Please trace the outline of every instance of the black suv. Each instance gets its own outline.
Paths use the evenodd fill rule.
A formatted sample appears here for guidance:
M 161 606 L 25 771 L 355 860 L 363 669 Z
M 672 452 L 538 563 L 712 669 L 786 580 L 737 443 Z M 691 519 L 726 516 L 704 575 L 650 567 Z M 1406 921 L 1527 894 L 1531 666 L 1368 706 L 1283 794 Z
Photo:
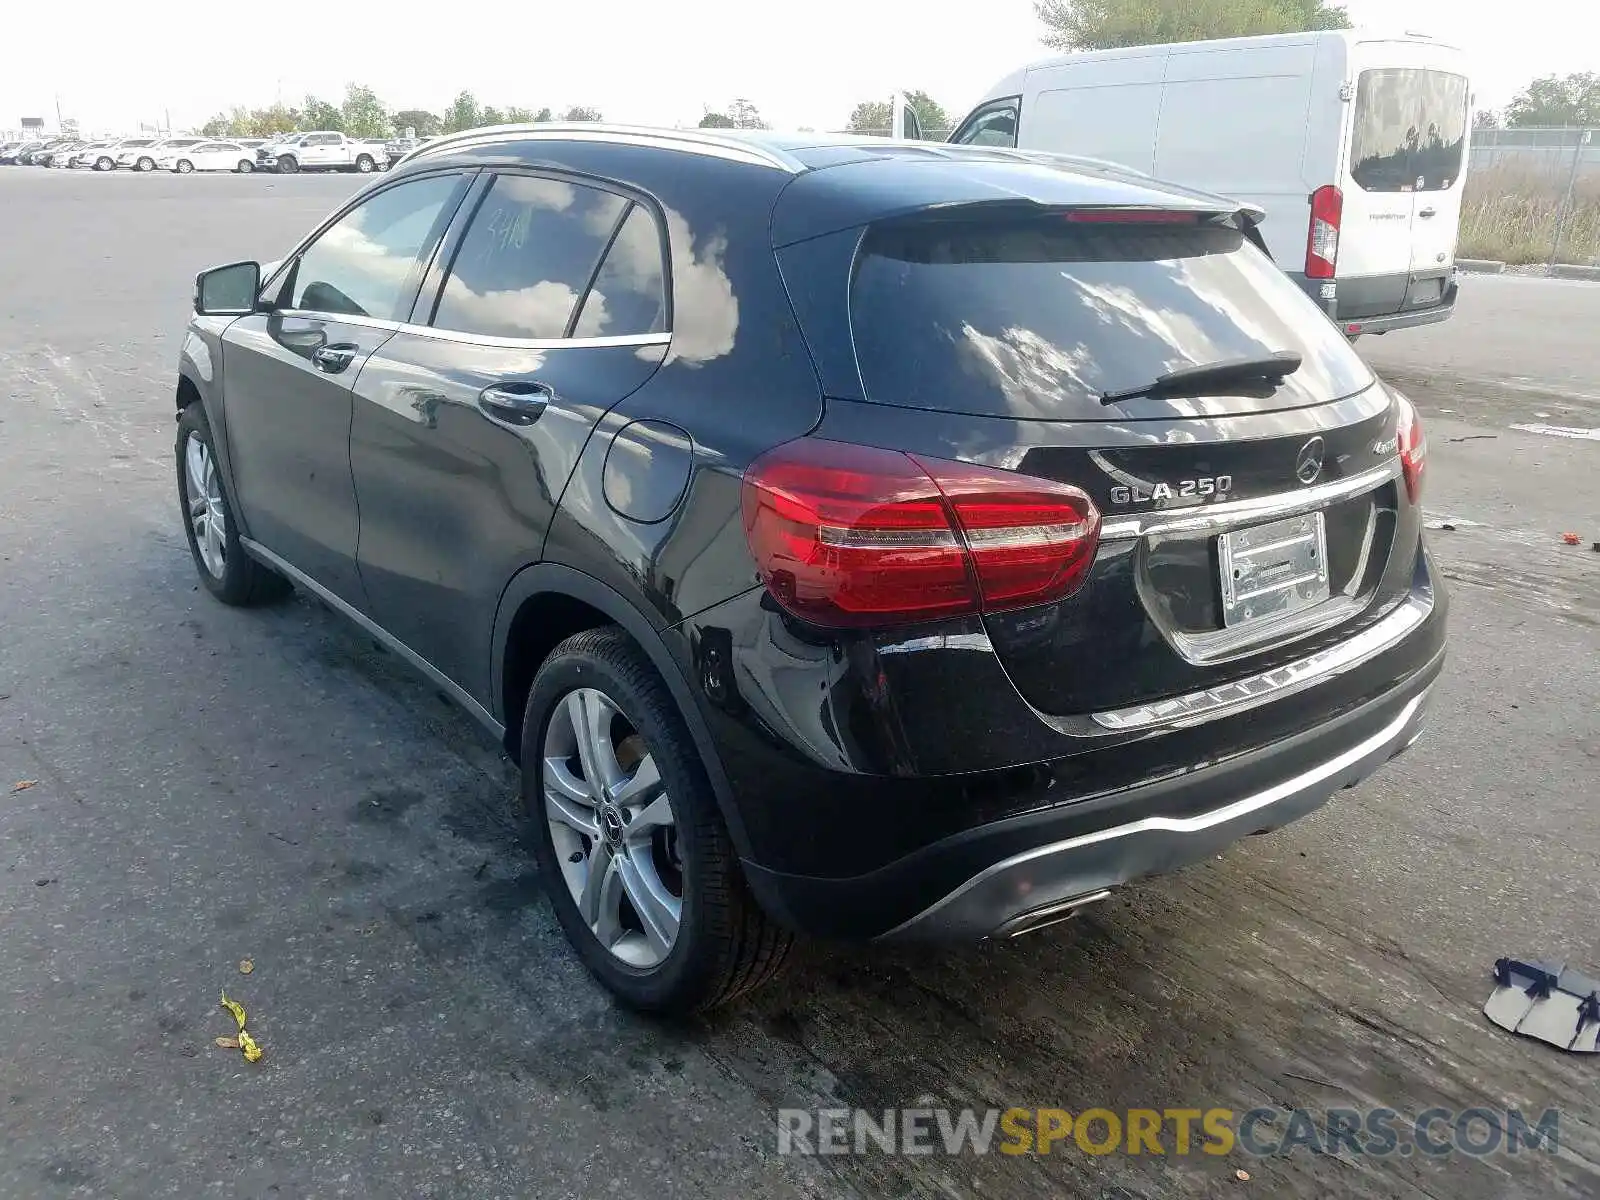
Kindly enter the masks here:
M 655 1010 L 699 1009 L 734 998 L 777 970 L 796 931 L 837 938 L 1009 937 L 1058 921 L 1131 879 L 1176 867 L 1309 812 L 1414 741 L 1444 655 L 1446 601 L 1422 540 L 1423 437 L 1413 406 L 1375 378 L 1330 322 L 1261 251 L 1254 210 L 1109 168 L 1023 152 L 875 140 L 542 126 L 441 138 L 360 193 L 269 271 L 239 263 L 201 274 L 177 389 L 179 499 L 202 582 L 225 603 L 262 603 L 301 585 L 391 647 L 482 722 L 519 764 L 540 869 L 558 916 L 587 965 L 628 1004 Z

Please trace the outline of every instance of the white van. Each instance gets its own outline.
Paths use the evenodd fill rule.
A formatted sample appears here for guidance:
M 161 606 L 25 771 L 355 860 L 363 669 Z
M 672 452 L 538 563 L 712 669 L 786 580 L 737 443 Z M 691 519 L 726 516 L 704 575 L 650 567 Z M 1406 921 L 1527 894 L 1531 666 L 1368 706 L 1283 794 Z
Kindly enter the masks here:
M 1107 159 L 1156 177 L 1249 201 L 1267 210 L 1261 231 L 1273 256 L 1351 337 L 1444 320 L 1456 302 L 1455 254 L 1470 130 L 1470 93 L 1462 51 L 1422 36 L 1377 37 L 1348 30 L 1126 48 L 1056 57 L 1027 66 L 1002 80 L 951 135 L 950 142 L 1017 147 Z

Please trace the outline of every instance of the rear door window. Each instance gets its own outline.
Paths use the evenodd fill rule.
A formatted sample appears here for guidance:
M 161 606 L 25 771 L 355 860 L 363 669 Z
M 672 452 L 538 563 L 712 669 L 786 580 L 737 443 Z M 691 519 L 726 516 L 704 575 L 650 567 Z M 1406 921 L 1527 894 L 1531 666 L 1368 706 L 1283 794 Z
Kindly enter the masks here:
M 572 335 L 576 337 L 613 337 L 661 333 L 667 330 L 665 275 L 661 231 L 653 215 L 645 206 L 635 203 L 625 217 L 585 298 Z
M 1288 278 L 1235 227 L 1212 224 L 1074 224 L 1055 214 L 1041 219 L 972 222 L 945 220 L 876 226 L 864 237 L 852 290 L 851 321 L 866 396 L 872 401 L 916 408 L 1030 419 L 1105 420 L 1109 415 L 1170 416 L 1284 409 L 1355 394 L 1372 384 L 1371 373 L 1335 327 Z M 1300 353 L 1304 364 L 1279 387 L 1254 395 L 1135 400 L 1111 409 L 1100 403 L 1104 393 L 1143 386 L 1174 369 L 1285 351 Z
M 1350 175 L 1367 192 L 1448 191 L 1461 176 L 1467 131 L 1468 85 L 1465 77 L 1444 72 L 1399 68 L 1363 71 L 1359 77 L 1355 104 Z
M 438 328 L 488 336 L 534 339 L 567 338 L 578 307 L 630 202 L 611 192 L 567 181 L 535 176 L 501 175 L 494 180 L 463 237 L 440 296 L 432 324 Z M 591 321 L 605 327 L 596 315 Z

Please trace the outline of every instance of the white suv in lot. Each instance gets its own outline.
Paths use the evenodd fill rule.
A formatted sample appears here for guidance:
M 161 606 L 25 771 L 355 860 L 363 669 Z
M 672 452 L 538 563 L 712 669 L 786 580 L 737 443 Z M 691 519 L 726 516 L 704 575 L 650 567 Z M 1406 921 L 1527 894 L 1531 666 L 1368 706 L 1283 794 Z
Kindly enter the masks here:
M 192 145 L 175 147 L 171 144 L 161 147 L 156 155 L 156 167 L 185 174 L 195 171 L 228 171 L 247 174 L 255 169 L 255 152 L 236 141 L 215 140 L 198 142 Z

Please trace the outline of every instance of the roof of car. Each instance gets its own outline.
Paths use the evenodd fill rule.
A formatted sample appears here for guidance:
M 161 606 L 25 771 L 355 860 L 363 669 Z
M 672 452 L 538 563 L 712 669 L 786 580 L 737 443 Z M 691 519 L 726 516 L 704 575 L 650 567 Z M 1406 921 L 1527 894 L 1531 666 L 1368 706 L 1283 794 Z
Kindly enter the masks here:
M 407 153 L 396 166 L 420 165 L 459 152 L 551 141 L 643 146 L 751 164 L 798 177 L 773 221 L 774 245 L 901 212 L 953 204 L 1003 203 L 1060 206 L 1174 207 L 1215 212 L 1241 212 L 1259 221 L 1259 211 L 1240 202 L 1162 181 L 1108 161 L 1039 152 L 844 134 L 694 129 L 686 130 L 586 123 L 537 123 L 484 128 L 440 137 Z

